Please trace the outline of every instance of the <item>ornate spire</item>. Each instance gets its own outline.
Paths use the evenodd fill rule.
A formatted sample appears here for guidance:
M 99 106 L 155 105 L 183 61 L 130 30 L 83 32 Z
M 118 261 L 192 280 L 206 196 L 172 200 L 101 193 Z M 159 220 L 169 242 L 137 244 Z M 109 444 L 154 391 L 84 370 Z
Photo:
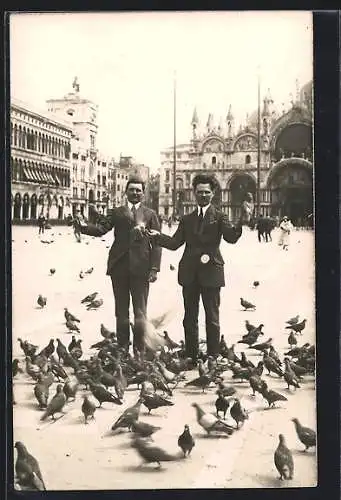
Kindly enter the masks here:
M 209 113 L 207 122 L 206 127 L 207 125 L 208 130 L 212 130 L 213 126 L 213 114 L 211 113 Z
M 228 113 L 226 117 L 226 121 L 231 121 L 235 118 L 234 117 L 232 113 L 232 107 L 230 103 L 228 110 Z
M 72 86 L 76 93 L 79 93 L 80 87 L 78 80 L 78 78 L 76 75 L 73 81 Z
M 195 106 L 193 113 L 191 124 L 192 125 L 198 125 L 199 121 L 196 108 Z
M 267 92 L 263 100 L 263 107 L 262 116 L 271 116 L 273 100 L 271 96 L 270 89 L 268 88 Z

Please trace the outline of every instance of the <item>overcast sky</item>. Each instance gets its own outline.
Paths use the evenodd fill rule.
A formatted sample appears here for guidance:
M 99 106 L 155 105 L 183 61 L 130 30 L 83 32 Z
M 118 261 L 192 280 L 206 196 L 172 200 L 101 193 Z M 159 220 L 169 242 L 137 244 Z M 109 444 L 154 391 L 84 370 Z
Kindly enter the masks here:
M 289 93 L 295 93 L 295 82 L 297 78 L 301 85 L 312 79 L 312 15 L 308 12 L 256 12 L 121 13 L 12 14 L 10 20 L 11 96 L 46 110 L 45 99 L 59 98 L 71 91 L 74 77 L 78 76 L 81 96 L 93 100 L 99 107 L 99 127 L 97 145 L 104 154 L 118 158 L 120 154 L 131 155 L 155 170 L 159 165 L 161 149 L 173 144 L 173 75 L 176 70 L 177 86 L 177 143 L 189 142 L 191 132 L 190 123 L 195 105 L 200 119 L 206 123 L 208 113 L 212 112 L 218 122 L 220 116 L 225 117 L 230 103 L 237 122 L 244 121 L 247 111 L 251 112 L 257 108 L 257 66 L 261 70 L 262 94 L 270 87 L 272 96 L 279 109 L 290 100 Z

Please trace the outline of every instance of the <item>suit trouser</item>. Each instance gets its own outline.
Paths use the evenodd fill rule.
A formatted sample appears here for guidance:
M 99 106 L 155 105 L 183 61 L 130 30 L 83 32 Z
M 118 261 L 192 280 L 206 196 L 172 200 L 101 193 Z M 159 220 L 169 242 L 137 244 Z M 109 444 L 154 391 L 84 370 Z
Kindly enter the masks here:
M 199 312 L 199 301 L 201 296 L 205 311 L 207 351 L 208 355 L 219 355 L 220 330 L 219 319 L 220 293 L 220 287 L 202 287 L 199 283 L 195 282 L 188 286 L 183 286 L 182 290 L 183 294 L 185 313 L 183 322 L 185 337 L 186 355 L 196 360 L 198 354 L 199 346 L 198 316 Z
M 128 349 L 130 340 L 130 323 L 129 316 L 130 296 L 132 300 L 134 315 L 134 346 L 141 352 L 144 346 L 143 337 L 143 321 L 146 317 L 148 295 L 149 293 L 149 283 L 146 277 L 135 276 L 128 273 L 126 274 L 111 276 L 112 285 L 114 294 L 117 337 L 119 346 L 123 347 Z

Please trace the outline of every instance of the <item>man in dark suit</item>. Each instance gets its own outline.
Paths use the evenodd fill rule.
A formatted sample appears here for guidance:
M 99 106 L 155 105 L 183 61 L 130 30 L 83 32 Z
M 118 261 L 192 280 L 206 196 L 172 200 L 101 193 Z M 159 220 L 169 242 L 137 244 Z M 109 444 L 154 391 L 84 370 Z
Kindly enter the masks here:
M 247 214 L 243 208 L 241 218 L 236 226 L 231 225 L 224 214 L 216 209 L 211 203 L 218 182 L 210 175 L 200 174 L 193 179 L 192 185 L 198 206 L 195 211 L 181 218 L 177 229 L 173 236 L 164 235 L 154 231 L 149 231 L 151 239 L 157 244 L 170 250 L 177 250 L 181 245 L 186 244 L 184 253 L 179 264 L 178 275 L 178 281 L 182 288 L 185 313 L 183 322 L 185 338 L 186 354 L 196 362 L 198 351 L 198 324 L 199 302 L 201 295 L 205 311 L 206 325 L 207 353 L 216 357 L 219 353 L 220 327 L 219 321 L 220 289 L 225 285 L 224 272 L 224 262 L 219 247 L 222 238 L 229 243 L 236 243 L 242 234 L 242 223 L 247 220 Z
M 144 348 L 143 333 L 143 321 L 146 317 L 147 303 L 149 291 L 149 283 L 156 281 L 158 271 L 160 270 L 161 248 L 151 243 L 144 230 L 160 230 L 160 225 L 156 213 L 141 203 L 144 194 L 145 184 L 139 177 L 132 177 L 128 180 L 126 188 L 127 204 L 113 209 L 110 215 L 104 217 L 96 213 L 97 220 L 96 224 L 81 224 L 81 233 L 93 236 L 101 236 L 114 228 L 114 242 L 109 252 L 107 272 L 111 279 L 115 301 L 115 309 L 118 344 L 128 350 L 130 335 L 129 306 L 131 297 L 133 306 L 135 323 L 134 330 L 134 348 L 143 353 Z

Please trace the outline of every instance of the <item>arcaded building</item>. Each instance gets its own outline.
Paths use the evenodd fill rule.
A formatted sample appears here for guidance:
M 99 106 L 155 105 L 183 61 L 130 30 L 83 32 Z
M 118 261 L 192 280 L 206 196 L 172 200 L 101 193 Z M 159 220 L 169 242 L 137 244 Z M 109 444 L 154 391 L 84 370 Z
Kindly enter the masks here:
M 67 123 L 52 115 L 35 109 L 16 99 L 12 99 L 10 114 L 11 138 L 10 158 L 11 176 L 11 220 L 37 219 L 41 212 L 53 219 L 62 219 L 71 211 L 70 190 L 70 162 L 72 129 Z
M 313 213 L 313 162 L 312 139 L 312 83 L 310 82 L 298 91 L 288 110 L 279 112 L 268 91 L 262 102 L 260 126 L 260 213 L 266 216 L 279 216 L 288 215 L 295 224 L 300 225 Z M 245 124 L 237 129 L 231 105 L 225 118 L 216 123 L 211 113 L 204 123 L 194 109 L 191 124 L 191 139 L 189 143 L 176 145 L 176 215 L 190 213 L 196 206 L 191 187 L 193 176 L 200 172 L 208 172 L 214 174 L 219 181 L 220 187 L 213 202 L 233 221 L 239 217 L 241 204 L 247 192 L 252 192 L 256 200 L 257 180 L 258 133 L 258 115 L 257 111 L 250 114 Z M 173 180 L 173 145 L 161 152 L 159 213 L 167 217 L 173 214 L 172 196 Z

